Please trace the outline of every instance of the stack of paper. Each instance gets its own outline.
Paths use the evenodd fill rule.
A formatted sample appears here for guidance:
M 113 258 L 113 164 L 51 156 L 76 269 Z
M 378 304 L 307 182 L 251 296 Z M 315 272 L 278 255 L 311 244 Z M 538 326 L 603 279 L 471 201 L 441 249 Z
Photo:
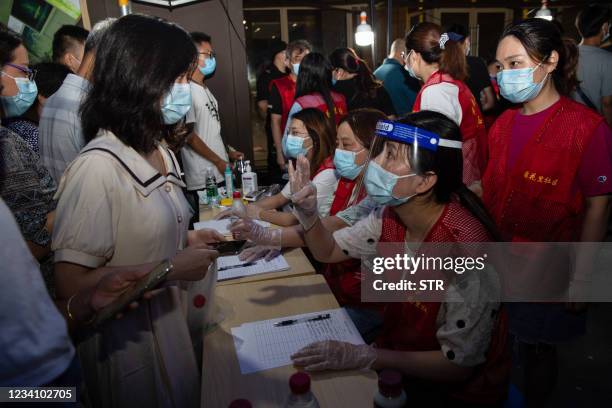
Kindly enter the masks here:
M 223 235 L 227 235 L 231 234 L 229 230 L 229 226 L 232 220 L 228 218 L 227 219 L 215 220 L 211 220 L 194 223 L 194 229 L 198 230 L 206 228 L 216 230 Z M 270 226 L 269 222 L 258 220 L 254 220 L 259 224 L 264 227 Z
M 233 256 L 226 256 L 217 258 L 218 274 L 218 281 L 232 279 L 261 274 L 286 270 L 290 268 L 285 258 L 281 254 L 269 261 L 262 259 L 252 262 L 248 262 L 241 261 L 237 255 Z
M 344 308 L 330 310 L 247 323 L 231 329 L 242 375 L 259 371 L 292 364 L 290 356 L 302 348 L 314 342 L 326 340 L 334 340 L 348 342 L 355 344 L 364 344 L 363 340 Z M 287 322 L 292 320 L 297 320 L 294 324 L 274 325 L 280 322 Z

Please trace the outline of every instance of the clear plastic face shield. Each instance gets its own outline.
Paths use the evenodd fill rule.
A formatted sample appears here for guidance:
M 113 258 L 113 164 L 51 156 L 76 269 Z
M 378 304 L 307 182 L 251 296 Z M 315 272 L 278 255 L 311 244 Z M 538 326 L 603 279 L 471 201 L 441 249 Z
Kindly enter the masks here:
M 368 195 L 380 205 L 396 206 L 404 203 L 417 194 L 417 187 L 424 175 L 419 162 L 419 152 L 423 149 L 436 152 L 439 146 L 456 148 L 461 149 L 462 142 L 440 138 L 437 134 L 414 126 L 388 120 L 381 120 L 377 124 L 375 137 L 373 141 L 363 179 L 363 184 Z

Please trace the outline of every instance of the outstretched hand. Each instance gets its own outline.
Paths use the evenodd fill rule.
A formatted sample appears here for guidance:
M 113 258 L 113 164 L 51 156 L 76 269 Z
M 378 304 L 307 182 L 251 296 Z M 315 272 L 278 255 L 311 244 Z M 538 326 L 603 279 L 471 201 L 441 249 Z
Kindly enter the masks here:
M 294 206 L 294 214 L 306 232 L 315 224 L 318 217 L 317 189 L 310 179 L 310 165 L 307 159 L 301 154 L 297 160 L 295 170 L 290 162 L 289 167 L 289 175 L 291 191 L 291 200 Z

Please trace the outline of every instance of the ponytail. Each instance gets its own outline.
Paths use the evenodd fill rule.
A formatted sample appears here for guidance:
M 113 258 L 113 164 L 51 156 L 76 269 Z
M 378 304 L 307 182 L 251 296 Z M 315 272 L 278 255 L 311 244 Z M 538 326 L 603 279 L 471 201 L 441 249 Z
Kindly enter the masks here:
M 502 241 L 501 235 L 495 223 L 484 206 L 482 201 L 475 193 L 465 186 L 462 182 L 459 187 L 455 192 L 459 199 L 462 206 L 468 210 L 473 216 L 479 220 L 481 224 L 485 227 L 493 239 L 498 242 Z
M 439 66 L 440 71 L 448 74 L 457 80 L 464 81 L 467 79 L 468 75 L 466 57 L 460 41 L 449 40 L 445 42 L 441 54 Z
M 568 37 L 562 37 L 563 47 L 563 55 L 559 51 L 559 63 L 556 70 L 553 73 L 553 78 L 557 91 L 562 94 L 568 96 L 575 90 L 579 82 L 577 78 L 577 69 L 579 56 L 578 49 L 574 40 Z

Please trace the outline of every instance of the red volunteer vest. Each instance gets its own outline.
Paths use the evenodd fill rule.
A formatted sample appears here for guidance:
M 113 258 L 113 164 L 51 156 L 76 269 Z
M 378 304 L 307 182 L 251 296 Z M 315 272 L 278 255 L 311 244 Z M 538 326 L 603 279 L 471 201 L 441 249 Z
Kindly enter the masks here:
M 501 115 L 489 131 L 489 162 L 483 177 L 483 200 L 505 240 L 538 242 L 555 241 L 578 241 L 584 214 L 584 199 L 576 184 L 576 175 L 583 157 L 583 153 L 594 132 L 604 119 L 597 113 L 566 97 L 562 97 L 553 107 L 550 114 L 524 147 L 512 169 L 508 171 L 507 163 L 513 120 L 519 109 L 508 110 Z
M 303 95 L 294 100 L 304 109 L 309 108 L 315 108 L 321 111 L 330 119 L 331 115 L 328 111 L 328 107 L 323 97 L 318 93 L 315 94 Z M 332 91 L 331 94 L 335 110 L 335 125 L 338 126 L 340 120 L 346 116 L 348 112 L 347 106 L 345 98 L 342 94 Z
M 436 336 L 437 328 L 436 320 L 441 306 L 440 302 L 406 302 L 404 303 L 387 303 L 385 310 L 383 332 L 376 343 L 379 348 L 407 351 L 425 351 L 440 350 L 441 348 Z M 507 348 L 507 318 L 503 309 L 498 317 L 487 353 L 487 361 L 475 369 L 471 378 L 464 383 L 447 388 L 440 384 L 441 391 L 447 391 L 454 398 L 473 403 L 496 403 L 503 399 L 507 389 L 507 381 L 510 369 L 510 360 Z M 465 209 L 457 201 L 447 204 L 442 214 L 423 242 L 482 242 L 489 241 L 490 237 L 482 225 Z M 386 207 L 383 214 L 382 233 L 378 244 L 404 242 L 406 229 L 403 223 L 391 207 Z M 487 316 L 483 318 L 495 318 Z
M 420 90 L 416 98 L 413 108 L 415 112 L 421 110 L 421 99 L 423 91 L 430 86 L 437 85 L 444 82 L 453 84 L 459 88 L 458 99 L 462 112 L 462 119 L 460 125 L 459 123 L 463 141 L 463 157 L 464 161 L 463 166 L 464 169 L 463 178 L 464 183 L 468 186 L 475 181 L 480 180 L 480 175 L 485 166 L 486 160 L 486 147 L 487 135 L 482 114 L 472 93 L 465 83 L 456 79 L 449 75 L 436 70 L 430 77 Z
M 361 303 L 361 261 L 358 259 L 351 259 L 343 262 L 331 264 L 326 264 L 323 273 L 333 293 L 341 306 L 348 305 L 359 305 L 372 308 L 381 308 L 377 305 L 372 303 Z M 336 189 L 330 212 L 330 216 L 336 215 L 338 212 L 347 208 L 354 189 L 357 183 L 353 180 L 341 178 Z M 356 203 L 360 201 L 367 195 L 364 188 L 357 197 Z
M 291 107 L 294 101 L 296 88 L 296 83 L 291 78 L 289 74 L 280 78 L 275 79 L 270 82 L 270 89 L 275 85 L 277 89 L 281 98 L 282 107 L 281 128 L 281 132 L 283 132 L 285 128 L 288 119 L 288 115 Z

